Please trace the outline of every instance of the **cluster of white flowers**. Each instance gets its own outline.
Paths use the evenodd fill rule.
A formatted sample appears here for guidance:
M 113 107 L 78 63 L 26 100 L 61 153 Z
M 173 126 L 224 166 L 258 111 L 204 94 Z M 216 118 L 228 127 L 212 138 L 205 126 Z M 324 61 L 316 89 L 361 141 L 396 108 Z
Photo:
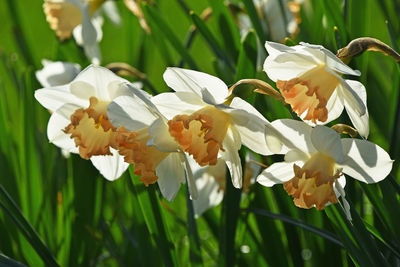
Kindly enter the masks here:
M 342 75 L 360 76 L 360 72 L 352 69 L 323 47 L 304 43 L 291 47 L 267 41 L 266 48 L 268 55 L 264 63 L 264 70 L 279 90 L 284 100 L 302 121 L 289 119 L 280 119 L 270 122 L 250 104 L 242 99 L 231 95 L 226 84 L 218 78 L 202 72 L 172 67 L 166 69 L 163 76 L 165 83 L 175 91 L 151 96 L 141 89 L 141 85 L 122 79 L 106 68 L 92 65 L 80 72 L 80 66 L 75 64 L 45 61 L 43 70 L 37 72 L 37 77 L 44 87 L 36 91 L 35 98 L 52 113 L 47 130 L 49 140 L 67 153 L 79 153 L 82 158 L 89 159 L 105 178 L 112 181 L 120 177 L 130 164 L 134 164 L 134 172 L 146 186 L 157 182 L 164 197 L 172 202 L 183 182 L 187 182 L 197 215 L 221 201 L 226 184 L 225 163 L 229 171 L 233 186 L 247 189 L 252 180 L 269 187 L 282 182 L 287 193 L 293 197 L 296 206 L 304 208 L 315 207 L 320 210 L 342 198 L 343 205 L 348 211 L 348 204 L 344 197 L 345 174 L 365 183 L 375 183 L 385 178 L 391 171 L 393 162 L 382 148 L 364 139 L 344 138 L 333 129 L 323 126 L 339 117 L 345 107 L 351 121 L 361 137 L 367 138 L 369 133 L 369 121 L 365 87 L 358 81 L 344 79 Z M 284 154 L 284 162 L 275 163 L 260 172 L 256 167 L 243 170 L 238 151 L 242 144 L 259 155 Z M 61 2 L 48 0 L 45 5 L 52 6 Z M 87 19 L 83 16 L 82 20 L 83 28 Z M 84 3 L 81 10 L 88 9 Z

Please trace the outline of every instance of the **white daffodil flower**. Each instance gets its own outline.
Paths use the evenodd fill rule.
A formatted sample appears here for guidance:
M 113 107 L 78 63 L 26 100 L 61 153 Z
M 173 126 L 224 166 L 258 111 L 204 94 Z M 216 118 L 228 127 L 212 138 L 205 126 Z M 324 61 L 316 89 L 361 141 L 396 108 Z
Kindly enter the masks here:
M 292 1 L 286 0 L 282 0 L 282 7 L 280 1 L 272 0 L 253 0 L 255 6 L 258 12 L 263 30 L 268 33 L 270 40 L 278 42 L 282 41 L 287 37 L 293 37 L 298 31 L 298 25 L 300 22 L 300 6 L 303 0 L 298 0 Z M 250 19 L 247 14 L 241 14 L 239 17 L 239 26 L 243 37 L 252 27 Z
M 268 187 L 283 182 L 285 190 L 294 198 L 295 205 L 302 208 L 316 207 L 320 211 L 329 203 L 338 203 L 338 197 L 342 196 L 343 203 L 348 213 L 348 204 L 344 198 L 345 174 L 365 183 L 376 183 L 385 178 L 391 171 L 393 162 L 386 151 L 369 141 L 350 138 L 341 139 L 339 134 L 332 129 L 324 126 L 317 126 L 313 128 L 303 122 L 287 119 L 272 121 L 266 130 L 266 140 L 271 150 L 279 154 L 285 154 L 284 162 L 274 163 L 263 171 L 257 178 L 257 182 Z
M 77 44 L 83 47 L 85 54 L 91 61 L 94 65 L 99 65 L 101 61 L 101 54 L 99 44 L 102 38 L 102 29 L 103 19 L 97 11 L 106 0 L 45 0 L 43 7 L 47 20 L 51 28 L 55 31 L 57 36 L 61 41 L 70 38 L 72 34 Z M 108 1 L 103 8 L 107 14 L 114 23 L 120 23 L 120 18 L 115 5 L 112 1 Z
M 80 65 L 75 63 L 56 61 L 56 62 L 45 59 L 42 60 L 43 69 L 39 70 L 35 72 L 36 77 L 40 84 L 44 87 L 50 87 L 62 85 L 66 84 L 70 82 L 78 75 L 81 70 Z
M 143 182 L 147 186 L 157 182 L 161 192 L 167 200 L 172 201 L 175 197 L 180 188 L 181 184 L 185 182 L 185 172 L 186 174 L 190 194 L 192 199 L 197 199 L 197 191 L 192 172 L 184 152 L 181 151 L 177 142 L 169 134 L 167 120 L 153 103 L 150 97 L 144 92 L 126 84 L 134 93 L 139 99 L 128 96 L 122 96 L 115 98 L 108 108 L 108 115 L 112 124 L 118 127 L 114 148 L 118 149 L 119 153 L 124 156 L 125 161 L 134 165 L 134 173 L 141 176 L 139 181 Z M 164 148 L 160 151 L 158 147 Z
M 175 93 L 165 93 L 157 95 L 152 100 L 163 114 L 169 119 L 168 124 L 170 134 L 179 144 L 182 150 L 192 155 L 200 166 L 215 165 L 219 156 L 226 162 L 231 174 L 233 185 L 237 188 L 242 187 L 242 173 L 240 159 L 238 153 L 242 143 L 257 153 L 265 155 L 271 154 L 266 145 L 264 135 L 265 125 L 269 123 L 256 109 L 245 101 L 237 97 L 233 98 L 229 106 L 224 104 L 228 97 L 228 89 L 224 82 L 218 78 L 205 73 L 177 68 L 168 68 L 165 72 L 163 77 L 168 86 L 175 90 Z M 156 145 L 161 150 L 165 149 L 160 145 Z
M 106 113 L 109 103 L 115 98 L 122 95 L 132 95 L 132 92 L 125 86 L 121 86 L 126 80 L 119 77 L 109 70 L 102 67 L 92 65 L 83 70 L 73 81 L 68 84 L 60 86 L 39 89 L 35 91 L 35 97 L 41 105 L 53 112 L 50 118 L 47 129 L 47 134 L 50 142 L 63 149 L 73 153 L 79 153 L 82 158 L 90 159 L 94 165 L 107 180 L 114 180 L 121 176 L 128 166 L 116 150 L 111 147 L 114 141 L 116 133 L 116 128 L 110 122 Z
M 196 217 L 198 217 L 209 209 L 218 205 L 222 202 L 224 194 L 226 190 L 226 166 L 224 161 L 220 158 L 218 160 L 216 165 L 212 165 L 201 167 L 192 158 L 188 158 L 190 163 L 198 192 L 198 198 L 193 201 L 194 212 Z M 251 185 L 255 183 L 255 180 L 260 171 L 261 167 L 253 162 L 252 154 L 248 153 L 246 155 L 246 163 L 244 172 L 243 193 L 248 193 Z
M 342 79 L 342 74 L 359 76 L 360 72 L 352 69 L 339 60 L 334 54 L 321 46 L 304 43 L 291 47 L 276 43 L 270 42 L 266 42 L 266 48 L 269 54 L 264 63 L 264 70 L 271 80 L 275 81 L 277 86 L 285 100 L 299 116 L 304 121 L 311 125 L 321 124 L 325 124 L 339 117 L 345 107 L 353 124 L 362 137 L 367 138 L 369 133 L 369 117 L 367 108 L 365 87 L 358 81 Z

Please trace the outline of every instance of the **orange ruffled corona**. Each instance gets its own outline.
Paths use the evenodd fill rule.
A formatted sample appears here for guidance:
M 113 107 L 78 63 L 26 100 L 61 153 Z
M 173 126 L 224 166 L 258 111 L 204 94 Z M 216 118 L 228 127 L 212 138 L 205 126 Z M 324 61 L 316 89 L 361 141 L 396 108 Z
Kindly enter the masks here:
M 330 157 L 322 153 L 318 152 L 309 159 L 302 168 L 294 164 L 294 169 L 295 177 L 284 183 L 284 187 L 288 194 L 294 198 L 295 205 L 302 208 L 311 208 L 315 205 L 318 210 L 323 210 L 328 202 L 337 204 L 338 200 L 333 188 L 333 184 L 340 176 L 340 171 L 335 169 L 335 161 Z
M 75 27 L 81 23 L 82 19 L 81 13 L 78 7 L 73 4 L 67 2 L 45 1 L 43 5 L 44 12 L 46 16 L 46 19 L 49 24 L 51 29 L 55 31 L 58 38 L 62 41 L 71 37 L 72 32 Z
M 110 151 L 110 146 L 112 146 L 114 141 L 116 128 L 112 125 L 107 116 L 107 107 L 110 102 L 100 101 L 94 97 L 90 97 L 90 106 L 86 109 L 81 108 L 76 110 L 71 116 L 71 122 L 64 130 L 65 133 L 70 134 L 79 150 L 80 156 L 85 159 L 89 159 L 91 156 L 102 155 L 113 155 Z
M 58 38 L 62 41 L 71 37 L 72 32 L 74 28 L 78 25 L 82 23 L 82 15 L 80 9 L 75 5 L 71 3 L 67 2 L 62 2 L 51 0 L 46 0 L 43 5 L 43 9 L 46 16 L 46 19 L 49 24 L 51 29 L 55 31 Z M 89 7 L 89 14 L 92 15 L 106 0 L 87 0 Z
M 339 79 L 325 70 L 325 65 L 320 65 L 303 74 L 299 78 L 295 78 L 288 81 L 284 81 L 278 80 L 276 84 L 285 100 L 300 117 L 307 111 L 303 119 L 306 120 L 310 120 L 315 124 L 317 121 L 324 122 L 328 119 L 328 111 L 326 107 L 328 101 L 335 89 L 339 84 Z
M 152 146 L 147 146 L 147 142 L 151 137 L 148 133 L 148 128 L 144 128 L 140 130 L 136 131 L 129 132 L 123 127 L 118 128 L 116 138 L 116 147 L 121 155 L 124 156 L 125 162 L 129 163 L 134 164 L 134 173 L 141 176 L 139 181 L 144 183 L 147 186 L 154 183 L 158 180 L 155 169 L 168 155 L 169 153 L 159 151 L 158 149 Z
M 213 106 L 208 106 L 197 111 L 191 115 L 178 115 L 168 122 L 170 134 L 180 145 L 183 150 L 193 156 L 194 158 L 200 166 L 213 165 L 217 164 L 217 158 L 219 150 L 224 150 L 222 144 L 230 124 L 230 116 L 222 111 L 219 110 Z

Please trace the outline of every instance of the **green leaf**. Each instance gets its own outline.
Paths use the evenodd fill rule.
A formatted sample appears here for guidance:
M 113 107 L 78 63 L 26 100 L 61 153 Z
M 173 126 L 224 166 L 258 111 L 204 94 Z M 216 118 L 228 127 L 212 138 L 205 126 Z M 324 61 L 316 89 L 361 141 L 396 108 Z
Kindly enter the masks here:
M 194 215 L 194 211 L 192 199 L 191 200 L 188 186 L 188 182 L 186 182 L 186 198 L 187 208 L 188 230 L 190 249 L 190 254 L 191 266 L 203 266 L 201 254 L 201 250 L 199 237 L 197 227 L 196 220 Z
M 27 265 L 25 265 L 6 256 L 0 253 L 0 266 L 18 267 L 27 267 Z
M 344 247 L 341 241 L 333 234 L 325 230 L 318 228 L 303 221 L 292 218 L 283 214 L 277 214 L 270 212 L 266 210 L 254 208 L 251 208 L 242 210 L 244 212 L 250 212 L 259 215 L 265 216 L 270 218 L 279 220 L 299 227 L 303 229 L 318 235 L 327 240 L 339 246 L 340 247 Z
M 254 28 L 261 43 L 262 44 L 264 44 L 269 38 L 264 31 L 262 27 L 262 25 L 256 9 L 254 5 L 254 4 L 253 0 L 243 0 L 243 3 Z
M 229 170 L 227 168 L 226 183 L 226 193 L 223 202 L 223 207 L 221 211 L 220 233 L 219 248 L 219 266 L 234 266 L 236 261 L 235 244 L 236 230 L 238 222 L 240 212 L 239 207 L 242 190 L 237 188 L 233 187 L 232 180 Z M 245 158 L 244 154 L 245 149 L 243 147 L 239 152 L 243 170 L 244 170 Z
M 14 201 L 1 184 L 0 187 L 0 206 L 3 210 L 16 225 L 26 239 L 31 245 L 42 259 L 48 266 L 59 266 L 52 254 L 33 228 L 25 218 L 18 207 Z
M 229 69 L 234 73 L 235 69 L 231 61 L 216 39 L 208 28 L 200 17 L 193 12 L 190 13 L 190 14 L 194 23 L 203 37 L 204 37 L 206 41 L 217 57 L 224 62 Z
M 142 5 L 146 17 L 158 27 L 160 31 L 158 32 L 161 34 L 169 41 L 172 46 L 176 51 L 189 66 L 190 68 L 194 69 L 198 69 L 197 65 L 191 55 L 190 55 L 174 32 L 167 24 L 157 11 L 152 7 L 148 5 Z
M 237 70 L 235 80 L 238 81 L 245 78 L 254 78 L 256 74 L 257 54 L 258 47 L 257 43 L 257 39 L 254 31 L 249 31 L 243 40 L 239 55 L 237 66 Z
M 160 201 L 155 191 L 154 185 L 147 187 L 139 181 L 138 177 L 133 173 L 133 167 L 131 164 L 129 171 L 131 177 L 131 181 L 136 192 L 137 197 L 141 208 L 142 214 L 145 220 L 146 224 L 151 236 L 154 240 L 159 249 L 162 256 L 163 261 L 166 266 L 177 266 L 177 260 L 176 258 L 174 244 L 171 239 L 169 231 L 160 207 Z

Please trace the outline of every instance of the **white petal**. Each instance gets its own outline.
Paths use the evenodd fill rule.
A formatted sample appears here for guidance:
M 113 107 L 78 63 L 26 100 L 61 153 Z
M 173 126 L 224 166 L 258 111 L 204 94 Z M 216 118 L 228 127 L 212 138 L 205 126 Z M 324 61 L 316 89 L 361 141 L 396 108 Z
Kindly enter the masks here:
M 336 90 L 335 89 L 328 101 L 326 107 L 328 114 L 327 120 L 322 124 L 326 124 L 336 119 L 340 116 L 343 111 L 344 107 L 343 103 L 342 98 L 338 96 L 338 91 Z
M 265 138 L 265 125 L 269 123 L 254 107 L 247 102 L 236 96 L 231 102 L 230 107 L 244 111 L 240 116 L 242 118 L 237 118 L 233 112 L 232 117 L 233 122 L 241 137 L 242 143 L 255 152 L 264 155 L 269 155 L 273 153 L 268 149 Z
M 223 190 L 219 190 L 219 185 L 216 180 L 216 175 L 220 175 L 225 172 L 226 167 L 224 161 L 220 159 L 216 166 L 208 166 L 197 170 L 194 174 L 196 185 L 198 189 L 198 198 L 195 200 L 193 200 L 193 206 L 196 218 L 207 210 L 218 205 L 222 201 L 224 194 Z
M 141 89 L 137 88 L 137 87 L 130 83 L 125 83 L 124 86 L 126 86 L 133 95 L 142 101 L 142 104 L 146 106 L 149 111 L 155 115 L 153 116 L 160 117 L 164 117 L 159 111 L 158 109 L 152 101 L 151 99 L 152 97 L 151 95 Z
M 278 80 L 289 80 L 293 78 L 297 77 L 311 69 L 317 66 L 318 62 L 316 60 L 313 56 L 300 50 L 304 49 L 300 46 L 288 47 L 281 44 L 270 42 L 266 42 L 265 46 L 269 54 L 264 63 L 264 70 L 267 74 L 270 79 L 276 82 Z
M 156 173 L 158 177 L 157 183 L 163 196 L 169 201 L 172 201 L 175 197 L 181 186 L 181 183 L 184 183 L 185 179 L 185 175 L 182 163 L 180 157 L 178 153 L 171 153 L 156 167 Z
M 116 3 L 113 1 L 106 1 L 102 6 L 103 11 L 113 24 L 118 25 L 122 24 L 121 23 L 121 19 Z
M 90 65 L 79 74 L 71 84 L 78 81 L 84 82 L 91 85 L 95 90 L 95 94 L 94 96 L 103 101 L 112 101 L 110 94 L 109 84 L 118 81 L 122 83 L 127 83 L 128 81 L 116 75 L 111 71 L 105 68 L 98 66 Z M 74 89 L 77 90 L 79 89 Z
M 188 115 L 204 107 L 205 103 L 199 98 L 198 98 L 196 94 L 189 92 L 176 92 L 174 93 L 162 93 L 157 95 L 152 98 L 152 102 L 156 105 L 159 110 L 167 119 L 171 119 L 175 116 L 179 114 L 184 114 Z
M 296 165 L 301 166 L 310 158 L 310 156 L 303 152 L 299 150 L 291 150 L 287 152 L 284 157 L 285 162 L 291 163 L 295 163 Z
M 357 81 L 350 80 L 346 80 L 346 81 L 349 85 L 357 94 L 362 101 L 365 107 L 365 114 L 361 116 L 358 114 L 356 110 L 346 98 L 344 98 L 346 110 L 354 126 L 358 131 L 360 135 L 366 138 L 368 138 L 369 132 L 369 116 L 367 106 L 367 99 L 366 90 L 362 83 L 361 83 Z
M 364 140 L 345 138 L 342 142 L 343 151 L 346 156 L 342 165 L 343 169 L 343 172 L 360 181 L 367 183 L 375 183 L 380 181 L 387 177 L 392 168 L 393 162 L 387 152 L 377 145 L 368 141 Z
M 295 149 L 305 152 L 307 154 L 311 154 L 316 151 L 312 144 L 310 135 L 313 128 L 303 122 L 290 119 L 279 119 L 281 120 L 276 120 L 271 123 L 272 127 L 277 131 L 266 131 L 267 144 L 269 143 L 268 139 L 280 140 L 280 142 L 284 145 L 280 153 L 285 153 L 290 150 Z
M 225 161 L 227 165 L 231 175 L 232 182 L 234 187 L 238 188 L 242 188 L 242 168 L 240 159 L 238 151 L 241 143 L 239 133 L 238 135 L 237 130 L 232 127 L 229 127 L 226 136 L 223 142 L 223 147 L 225 151 L 221 151 L 220 153 L 222 157 Z
M 350 75 L 360 76 L 361 74 L 358 70 L 354 70 L 349 67 L 349 66 L 345 64 L 330 51 L 320 45 L 314 45 L 302 42 L 300 42 L 301 45 L 310 49 L 307 50 L 311 53 L 320 53 L 322 52 L 324 56 L 324 60 L 323 60 L 327 65 L 328 67 L 337 72 Z
M 78 149 L 75 144 L 74 140 L 70 138 L 70 134 L 66 134 L 63 130 L 71 123 L 70 116 L 74 111 L 80 107 L 69 104 L 66 104 L 52 114 L 49 120 L 47 127 L 47 135 L 50 142 L 63 149 L 69 152 L 78 153 Z
M 43 106 L 48 109 L 52 111 L 56 110 L 62 106 L 67 103 L 73 103 L 82 107 L 87 107 L 90 101 L 81 99 L 74 95 L 69 92 L 69 85 L 65 85 L 63 86 L 53 87 L 40 89 L 36 90 L 34 95 L 37 101 Z
M 84 100 L 91 99 L 89 98 L 96 95 L 96 89 L 90 84 L 84 81 L 75 81 L 70 84 L 70 92 L 74 95 Z
M 293 168 L 293 163 L 281 162 L 277 163 L 274 163 L 269 167 L 262 171 L 262 172 L 257 178 L 257 182 L 264 186 L 271 187 L 276 184 L 280 184 L 290 180 L 291 179 L 295 176 Z
M 345 106 L 351 106 L 351 107 L 358 116 L 362 116 L 366 114 L 366 106 L 363 101 L 359 92 L 354 90 L 347 81 L 342 78 L 336 74 L 333 74 L 340 80 L 340 84 L 336 89 L 338 92 L 338 96 L 341 97 L 343 102 Z M 352 83 L 353 86 L 356 83 Z M 357 85 L 356 88 L 360 88 Z
M 111 123 L 116 127 L 124 126 L 128 131 L 133 131 L 141 129 L 147 127 L 153 123 L 157 118 L 154 114 L 150 112 L 146 106 L 138 99 L 133 97 L 127 96 L 121 96 L 116 98 L 108 105 L 108 109 L 107 114 L 109 118 Z
M 56 62 L 48 61 L 44 61 L 45 63 L 44 68 L 35 72 L 36 77 L 40 83 L 44 87 L 52 87 L 66 84 L 70 82 L 77 76 L 81 69 L 81 68 L 78 64 L 67 62 L 62 62 L 60 61 Z
M 311 140 L 313 145 L 318 151 L 328 155 L 334 159 L 338 163 L 342 163 L 344 157 L 342 148 L 341 143 L 340 135 L 334 130 L 330 128 L 323 126 L 316 126 L 311 133 Z
M 344 185 L 343 187 L 339 181 L 336 181 L 334 185 L 335 185 L 334 189 L 337 196 L 339 199 L 339 196 L 341 196 L 342 202 L 342 206 L 345 212 L 347 218 L 350 222 L 352 219 L 350 210 L 350 206 L 348 202 L 345 197 L 346 195 L 344 189 Z
M 161 118 L 158 118 L 151 124 L 148 130 L 151 137 L 152 137 L 147 144 L 149 146 L 154 146 L 159 150 L 163 152 L 175 152 L 179 150 L 180 148 L 179 144 L 175 141 L 173 137 L 170 135 L 168 126 L 165 121 Z
M 117 179 L 125 172 L 129 165 L 128 163 L 124 162 L 124 158 L 123 157 L 119 155 L 118 151 L 112 148 L 109 148 L 113 155 L 99 156 L 92 156 L 90 159 L 92 163 L 99 171 L 103 176 L 105 178 L 110 181 L 113 181 Z
M 82 19 L 82 24 L 74 28 L 73 33 L 74 37 L 76 41 L 79 45 L 83 46 L 86 56 L 90 59 L 93 64 L 98 65 L 100 64 L 101 58 L 100 50 L 98 44 L 98 43 L 102 38 L 102 32 L 101 28 L 103 21 L 101 17 L 95 16 L 91 19 L 89 15 L 88 4 L 84 4 L 81 9 Z
M 167 68 L 163 75 L 164 79 L 168 86 L 175 90 L 175 91 L 192 92 L 196 94 L 200 97 L 202 97 L 202 89 L 206 89 L 209 93 L 214 99 L 214 103 L 217 104 L 223 103 L 228 94 L 228 89 L 226 85 L 223 81 L 218 78 L 208 74 L 196 71 L 183 69 L 179 68 Z
M 185 170 L 186 176 L 186 181 L 188 185 L 188 188 L 190 196 L 191 199 L 194 200 L 198 199 L 198 190 L 195 181 L 193 173 L 190 165 L 188 160 L 188 156 L 184 153 L 179 153 L 182 162 L 183 162 Z

